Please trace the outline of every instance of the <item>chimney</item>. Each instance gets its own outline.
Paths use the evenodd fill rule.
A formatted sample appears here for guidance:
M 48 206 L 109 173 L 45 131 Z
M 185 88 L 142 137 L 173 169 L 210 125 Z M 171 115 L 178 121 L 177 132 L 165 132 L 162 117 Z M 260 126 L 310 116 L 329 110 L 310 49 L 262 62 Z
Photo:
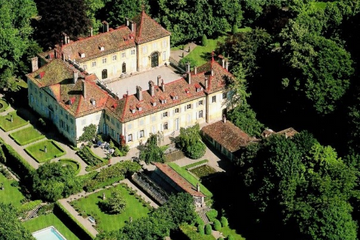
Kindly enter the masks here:
M 186 72 L 190 72 L 191 70 L 190 62 L 187 62 L 187 67 Z
M 225 64 L 225 68 L 228 72 L 229 63 L 228 60 L 226 60 Z
M 226 123 L 226 117 L 224 113 L 223 116 L 223 122 Z
M 78 71 L 74 71 L 73 74 L 73 83 L 75 84 L 77 82 L 78 78 Z
M 159 74 L 157 77 L 157 85 L 160 86 L 161 82 L 161 76 Z
M 164 93 L 165 91 L 165 85 L 163 79 L 161 82 L 161 88 Z
M 154 82 L 150 80 L 149 83 L 149 92 L 152 97 L 155 95 L 155 91 Z
M 222 68 L 225 68 L 225 60 L 226 59 L 222 58 Z
M 205 77 L 205 90 L 209 89 L 208 88 L 208 79 L 209 78 Z
M 102 22 L 103 26 L 103 32 L 108 32 L 109 30 L 109 23 L 105 21 Z
M 136 86 L 136 95 L 139 101 L 142 101 L 143 99 L 142 92 L 142 88 L 140 86 Z
M 211 76 L 214 76 L 214 70 L 215 69 L 211 68 Z
M 69 36 L 65 33 L 63 33 L 64 41 L 63 39 L 64 43 L 64 44 L 68 44 L 70 40 Z
M 194 66 L 194 74 L 197 74 L 197 66 Z
M 93 29 L 94 28 L 90 27 L 90 37 L 93 36 Z
M 54 59 L 57 59 L 58 57 L 58 53 L 56 49 L 54 49 Z
M 126 26 L 129 27 L 129 20 L 130 19 L 126 18 Z
M 197 183 L 197 192 L 200 192 L 200 185 L 201 184 Z
M 32 71 L 33 72 L 37 70 L 38 70 L 38 57 L 33 57 L 32 59 L 31 57 Z
M 83 97 L 86 98 L 86 87 L 85 80 L 83 80 L 82 83 Z
M 132 21 L 131 22 L 131 30 L 132 32 L 136 32 L 136 23 Z

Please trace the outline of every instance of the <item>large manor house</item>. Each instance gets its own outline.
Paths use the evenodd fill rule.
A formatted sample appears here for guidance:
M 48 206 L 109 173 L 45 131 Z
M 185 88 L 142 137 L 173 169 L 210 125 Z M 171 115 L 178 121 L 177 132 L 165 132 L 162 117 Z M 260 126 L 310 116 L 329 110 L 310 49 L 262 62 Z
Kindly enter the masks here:
M 227 70 L 227 62 L 223 59 L 219 62 L 213 58 L 202 66 L 194 67 L 192 71 L 188 65 L 185 73 L 180 74 L 170 66 L 170 33 L 153 20 L 144 11 L 132 19 L 127 20 L 125 24 L 114 29 L 105 22 L 101 33 L 72 41 L 65 33 L 63 43 L 48 51 L 40 54 L 32 59 L 32 72 L 27 75 L 28 81 L 28 99 L 30 107 L 42 116 L 51 120 L 58 129 L 72 144 L 77 145 L 77 140 L 83 133 L 84 127 L 94 124 L 98 127 L 98 133 L 109 136 L 118 143 L 124 142 L 132 148 L 147 140 L 150 134 L 160 132 L 165 136 L 177 133 L 181 127 L 188 127 L 197 124 L 211 123 L 221 119 L 226 109 L 227 92 L 225 86 L 228 78 L 233 77 Z

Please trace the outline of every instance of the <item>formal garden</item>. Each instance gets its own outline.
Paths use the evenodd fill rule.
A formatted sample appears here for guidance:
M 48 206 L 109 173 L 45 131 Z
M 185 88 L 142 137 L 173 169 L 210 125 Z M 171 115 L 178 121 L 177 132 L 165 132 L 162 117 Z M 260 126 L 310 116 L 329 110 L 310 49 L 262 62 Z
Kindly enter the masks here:
M 24 198 L 23 194 L 20 191 L 18 186 L 18 182 L 13 179 L 10 175 L 8 171 L 9 170 L 3 169 L 2 165 L 0 165 L 1 172 L 0 175 L 0 198 L 2 203 L 9 204 L 11 203 L 14 207 L 20 207 Z
M 76 161 L 72 159 L 60 159 L 59 161 L 62 165 L 62 166 L 66 167 L 64 166 L 70 166 L 74 169 L 76 176 L 80 171 L 80 164 Z
M 22 146 L 45 138 L 45 136 L 32 126 L 31 126 L 29 127 L 28 127 L 12 133 L 10 135 L 11 138 L 15 140 L 16 143 Z
M 5 112 L 9 107 L 9 106 L 8 102 L 3 99 L 0 99 L 0 112 Z
M 18 116 L 16 111 L 13 111 L 4 116 L 1 116 L 0 119 L 0 128 L 4 130 L 6 132 L 22 127 L 28 124 L 28 121 L 25 120 L 19 116 Z
M 101 191 L 92 194 L 71 202 L 71 205 L 84 217 L 88 217 L 90 216 L 94 218 L 96 222 L 96 228 L 100 231 L 110 231 L 119 229 L 125 226 L 130 221 L 141 218 L 146 217 L 152 208 L 139 196 L 135 194 L 135 191 L 131 190 L 127 186 L 122 184 L 118 184 L 118 185 L 110 187 Z M 123 206 L 116 206 L 117 207 L 121 207 L 120 213 L 113 212 L 108 210 L 104 205 L 106 205 L 106 201 L 111 201 L 114 192 L 118 192 L 124 204 Z M 116 201 L 118 203 L 122 201 Z
M 47 140 L 29 146 L 29 147 L 25 148 L 25 151 L 34 159 L 38 162 L 41 163 L 48 161 L 52 159 L 60 157 L 66 154 L 65 150 L 64 150 L 55 142 L 51 140 Z

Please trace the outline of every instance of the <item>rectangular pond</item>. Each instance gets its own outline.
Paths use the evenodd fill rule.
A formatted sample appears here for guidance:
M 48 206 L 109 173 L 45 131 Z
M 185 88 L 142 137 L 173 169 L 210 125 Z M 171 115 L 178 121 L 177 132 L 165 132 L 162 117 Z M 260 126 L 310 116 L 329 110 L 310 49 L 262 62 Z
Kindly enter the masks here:
M 33 233 L 32 232 L 33 238 L 34 236 L 36 240 L 66 240 L 66 239 L 55 227 L 51 226 L 40 230 Z

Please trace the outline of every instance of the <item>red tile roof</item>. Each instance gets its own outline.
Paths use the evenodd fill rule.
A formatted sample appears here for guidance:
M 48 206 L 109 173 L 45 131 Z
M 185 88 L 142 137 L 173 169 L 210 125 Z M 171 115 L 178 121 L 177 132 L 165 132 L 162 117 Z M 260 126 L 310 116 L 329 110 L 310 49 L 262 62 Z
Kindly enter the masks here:
M 242 147 L 247 146 L 249 142 L 255 140 L 239 128 L 234 125 L 234 124 L 227 120 L 226 123 L 219 121 L 212 124 L 206 126 L 201 129 L 202 133 L 207 135 L 229 151 L 234 152 L 238 150 Z
M 79 62 L 87 61 L 91 59 L 97 58 L 111 53 L 123 50 L 129 48 L 135 47 L 134 37 L 133 39 L 130 38 L 131 30 L 126 26 L 121 26 L 116 29 L 89 37 L 81 39 L 77 41 L 71 42 L 65 45 L 63 45 L 61 49 L 66 59 L 70 58 L 71 60 L 75 60 Z M 85 57 L 81 59 L 81 53 L 85 53 Z M 104 47 L 104 51 L 101 51 L 100 47 Z
M 145 11 L 142 11 L 140 15 L 137 16 L 132 19 L 136 24 L 136 43 L 140 44 L 146 42 L 154 40 L 168 36 L 170 36 L 170 33 L 154 20 L 145 13 Z
M 189 182 L 182 177 L 174 170 L 169 166 L 166 164 L 159 163 L 155 162 L 154 165 L 162 172 L 168 177 L 181 188 L 193 196 L 205 197 L 205 195 L 203 193 L 199 192 L 196 190 L 196 186 L 194 186 Z

